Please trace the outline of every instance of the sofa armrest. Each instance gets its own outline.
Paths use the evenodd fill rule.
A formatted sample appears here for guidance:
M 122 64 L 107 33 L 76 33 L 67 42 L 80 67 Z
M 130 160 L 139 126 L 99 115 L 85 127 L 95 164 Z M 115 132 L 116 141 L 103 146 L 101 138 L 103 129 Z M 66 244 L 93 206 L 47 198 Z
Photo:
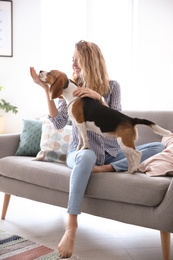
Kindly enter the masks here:
M 161 225 L 166 227 L 162 230 L 164 231 L 168 231 L 172 233 L 173 233 L 173 177 L 170 184 L 170 185 L 166 194 L 162 202 L 159 206 L 155 208 L 155 214 L 158 216 L 159 220 L 159 221 L 163 224 Z M 153 178 L 152 176 L 151 178 Z
M 0 134 L 0 158 L 4 158 L 3 157 L 15 155 L 15 153 L 17 150 L 19 144 L 20 138 L 20 134 L 18 133 L 14 133 L 16 134 Z

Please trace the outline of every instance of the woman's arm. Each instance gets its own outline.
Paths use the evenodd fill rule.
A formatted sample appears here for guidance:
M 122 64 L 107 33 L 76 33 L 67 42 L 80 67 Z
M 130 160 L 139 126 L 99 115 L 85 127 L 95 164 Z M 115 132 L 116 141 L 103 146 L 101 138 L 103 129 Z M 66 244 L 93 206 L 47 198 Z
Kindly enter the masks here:
M 73 95 L 81 98 L 85 97 L 89 97 L 95 99 L 99 101 L 101 101 L 101 95 L 95 91 L 89 88 L 82 87 L 78 87 L 73 93 Z
M 80 87 L 74 91 L 73 94 L 75 96 L 77 96 L 81 98 L 85 97 L 89 97 L 99 101 L 101 103 L 106 106 L 107 106 L 107 104 L 102 96 L 97 92 L 89 88 Z
M 51 100 L 50 97 L 49 92 L 49 88 L 48 84 L 47 84 L 40 80 L 39 76 L 38 75 L 33 67 L 30 67 L 30 72 L 31 76 L 36 84 L 40 85 L 45 91 L 48 107 L 49 114 L 51 118 L 53 118 L 57 115 L 58 111 L 55 104 L 54 100 Z
M 110 81 L 110 90 L 108 94 L 104 96 L 104 102 L 101 95 L 95 91 L 89 88 L 80 87 L 73 92 L 73 95 L 76 96 L 83 98 L 84 97 L 89 97 L 97 100 L 101 102 L 105 105 L 109 106 L 109 107 L 114 109 L 120 111 L 122 110 L 121 105 L 121 92 L 119 83 L 116 81 Z

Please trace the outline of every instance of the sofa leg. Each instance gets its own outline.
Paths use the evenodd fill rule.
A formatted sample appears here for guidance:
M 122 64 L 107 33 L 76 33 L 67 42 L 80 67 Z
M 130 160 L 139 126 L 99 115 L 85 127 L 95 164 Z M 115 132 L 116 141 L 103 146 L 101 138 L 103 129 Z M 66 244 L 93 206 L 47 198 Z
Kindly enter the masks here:
M 4 220 L 5 218 L 9 203 L 11 195 L 9 194 L 4 194 L 4 199 L 2 212 L 1 219 Z
M 160 231 L 161 240 L 162 248 L 163 260 L 170 260 L 170 240 L 171 234 L 168 232 Z

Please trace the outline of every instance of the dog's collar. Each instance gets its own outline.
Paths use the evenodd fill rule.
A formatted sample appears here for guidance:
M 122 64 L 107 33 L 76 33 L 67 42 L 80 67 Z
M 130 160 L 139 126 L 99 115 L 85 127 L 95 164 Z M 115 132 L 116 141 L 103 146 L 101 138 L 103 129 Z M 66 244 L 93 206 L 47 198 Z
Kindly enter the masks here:
M 69 81 L 68 79 L 63 88 L 64 89 L 66 89 L 68 87 Z
M 69 79 L 69 81 L 68 79 L 63 88 L 64 89 L 66 89 L 68 86 L 69 82 L 71 82 L 77 86 L 77 85 L 73 80 Z
M 70 83 L 71 82 L 77 86 L 78 86 L 73 80 L 69 79 Z

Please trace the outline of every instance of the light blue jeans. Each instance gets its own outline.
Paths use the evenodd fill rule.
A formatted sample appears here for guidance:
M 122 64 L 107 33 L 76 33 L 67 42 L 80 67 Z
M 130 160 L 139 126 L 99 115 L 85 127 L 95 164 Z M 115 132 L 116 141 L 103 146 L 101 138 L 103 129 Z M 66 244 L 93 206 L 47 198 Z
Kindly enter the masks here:
M 95 153 L 89 149 L 85 149 L 87 150 L 71 151 L 67 156 L 67 166 L 72 168 L 70 179 L 69 200 L 68 202 L 67 213 L 76 215 L 81 213 L 80 209 L 83 197 L 93 168 L 96 164 L 97 159 Z M 152 143 L 144 144 L 136 147 L 142 154 L 141 162 L 150 157 L 160 152 L 165 148 L 163 144 L 159 142 L 154 142 Z M 105 164 L 111 164 L 116 171 L 128 171 L 128 162 L 122 151 L 115 157 L 113 157 L 107 153 L 105 155 Z

